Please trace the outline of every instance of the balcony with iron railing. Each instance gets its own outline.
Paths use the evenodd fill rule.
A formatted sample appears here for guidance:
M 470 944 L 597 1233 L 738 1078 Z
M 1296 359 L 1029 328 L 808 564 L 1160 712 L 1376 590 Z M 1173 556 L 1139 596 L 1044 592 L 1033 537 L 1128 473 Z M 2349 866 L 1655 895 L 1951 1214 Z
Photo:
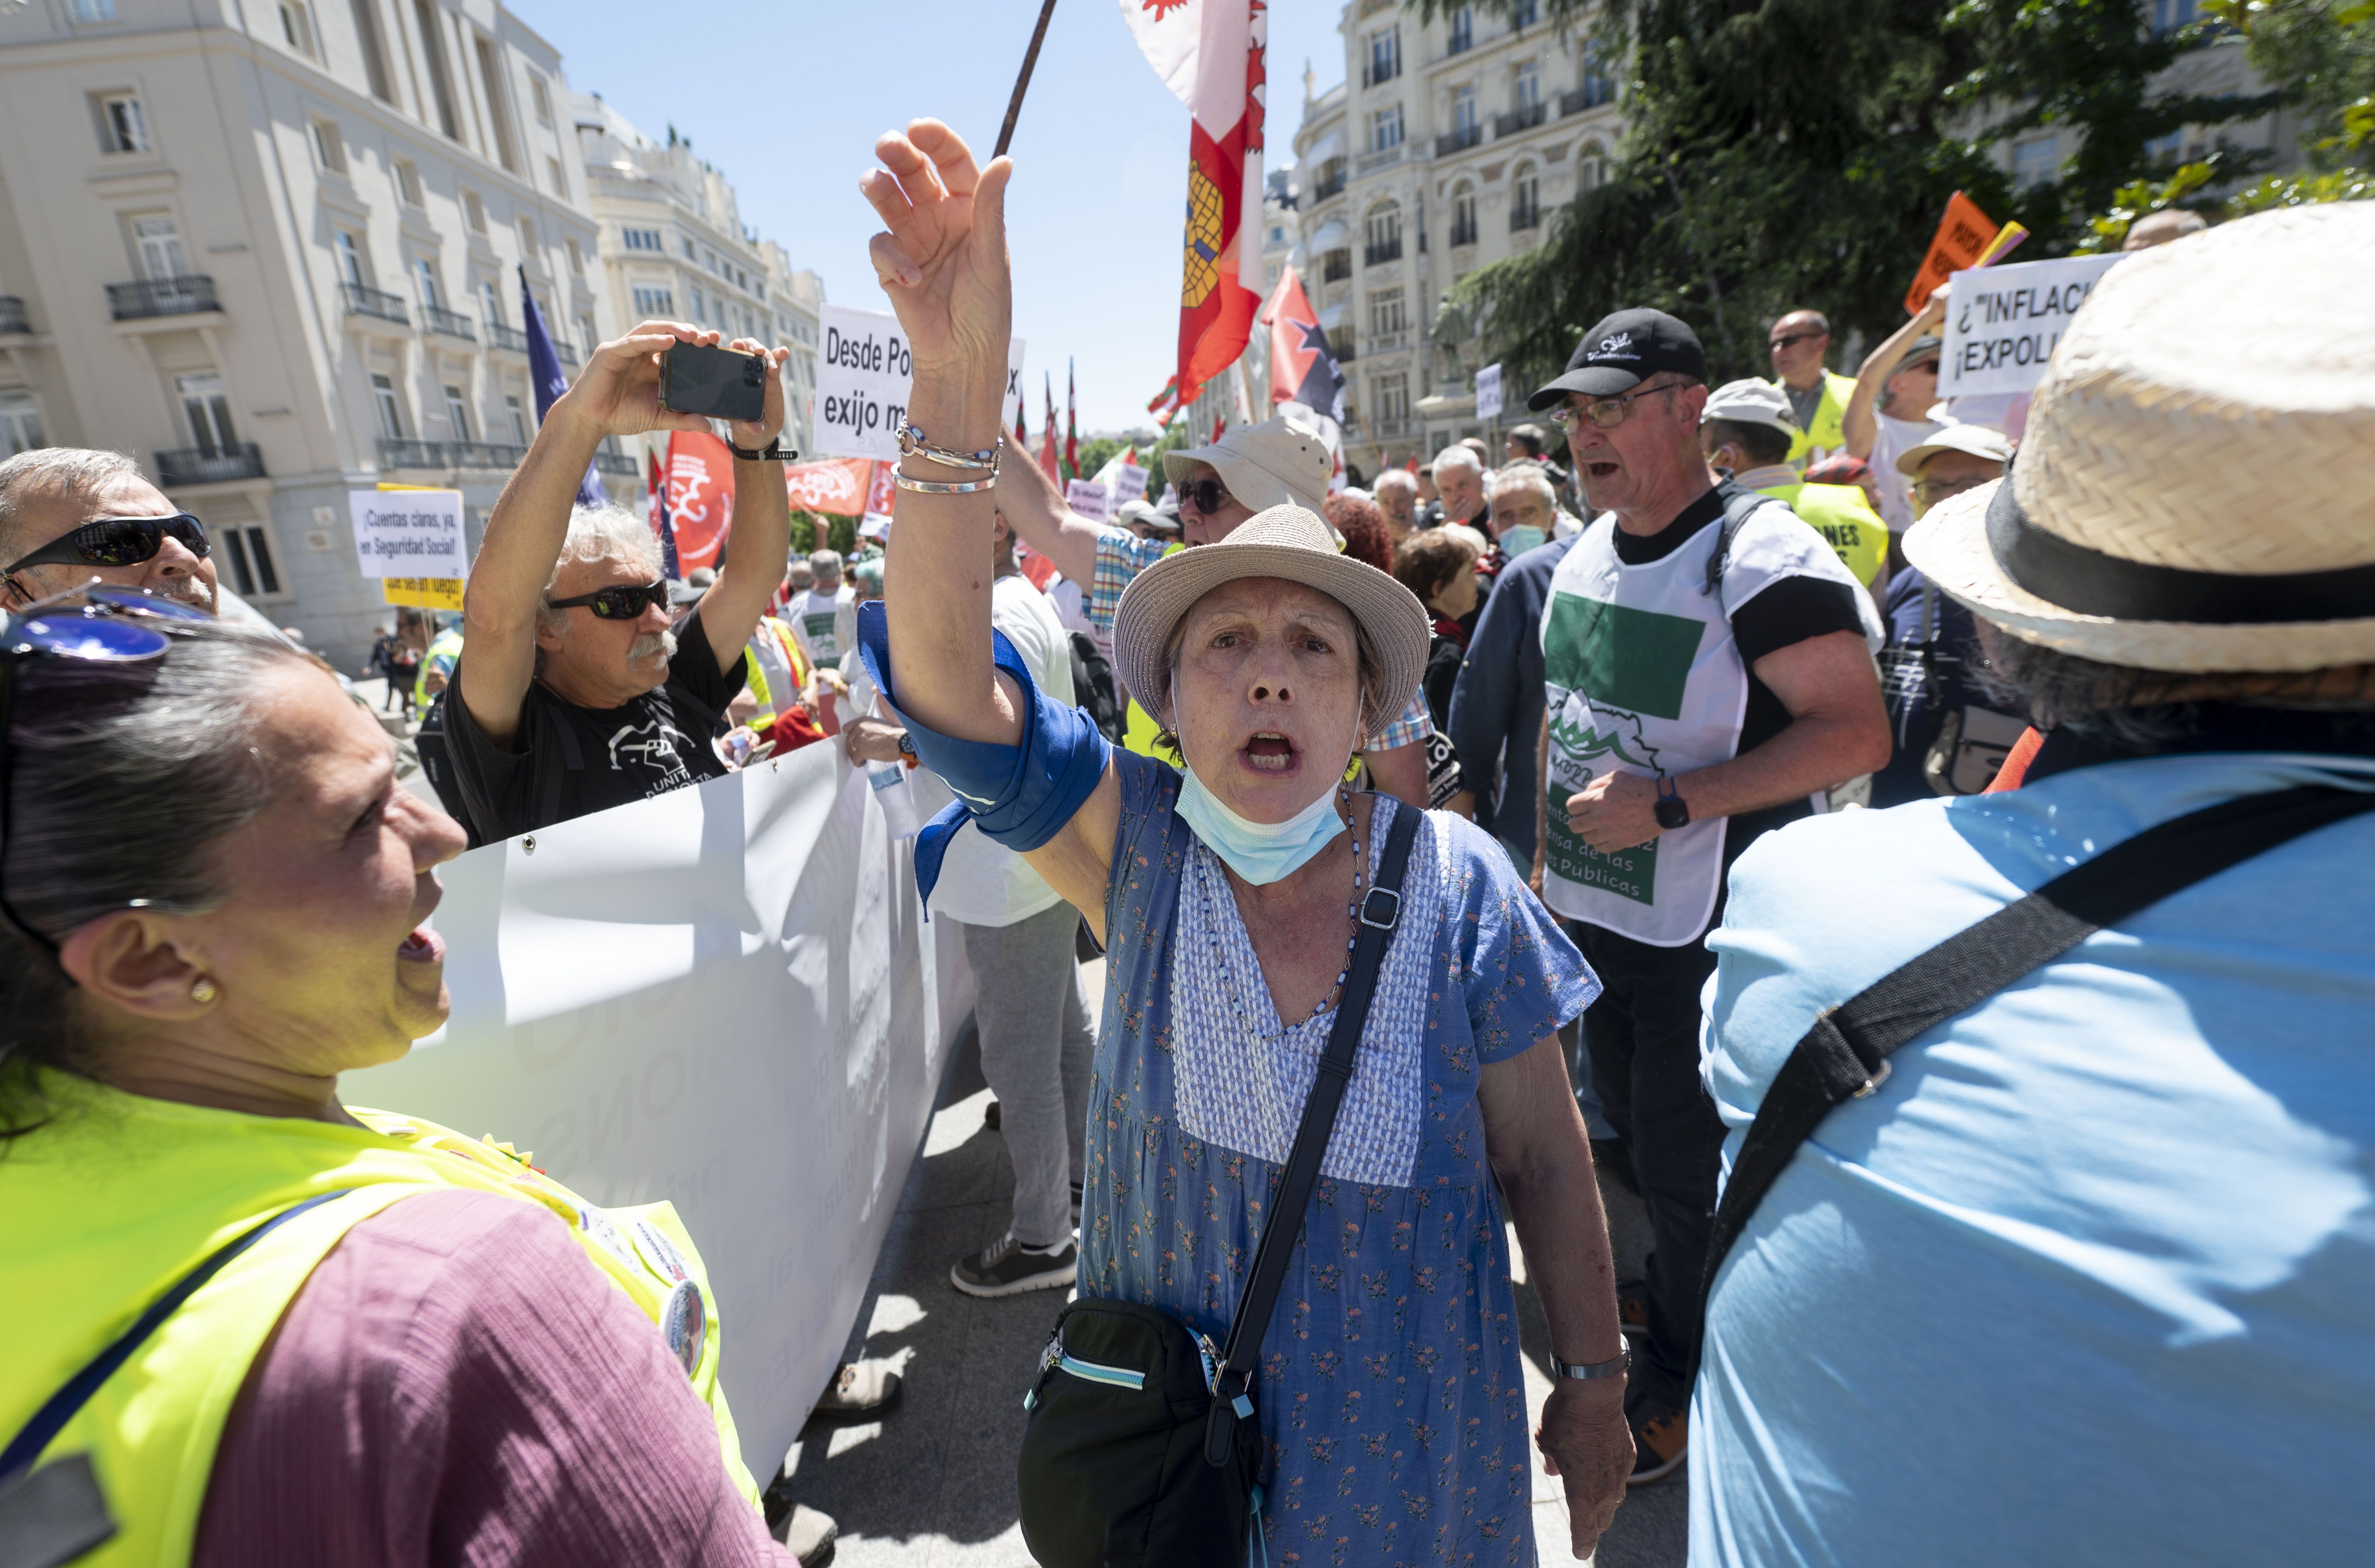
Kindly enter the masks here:
M 557 357 L 562 364 L 576 365 L 581 362 L 579 352 L 568 338 L 555 336 L 550 339 Z
M 1348 279 L 1352 274 L 1351 255 L 1349 250 L 1336 250 L 1326 253 L 1322 258 L 1322 282 L 1329 283 Z
M 1561 92 L 1558 100 L 1561 117 L 1575 115 L 1611 103 L 1614 99 L 1613 86 L 1605 77 L 1588 75 L 1582 86 Z
M 1397 165 L 1409 156 L 1410 144 L 1399 140 L 1392 144 L 1364 155 L 1356 160 L 1356 170 L 1365 176 Z
M 1478 242 L 1478 224 L 1471 214 L 1463 218 L 1456 218 L 1450 228 L 1449 243 L 1452 247 L 1472 246 Z
M 1314 206 L 1343 192 L 1348 181 L 1348 171 L 1340 166 L 1333 173 L 1323 176 L 1315 185 L 1311 198 Z
M 1397 234 L 1382 241 L 1370 242 L 1365 246 L 1364 253 L 1365 265 L 1374 266 L 1400 260 L 1403 253 L 1401 238 Z
M 1466 52 L 1473 46 L 1472 22 L 1469 15 L 1464 13 L 1455 18 L 1446 41 L 1446 56 L 1456 55 Z
M 212 312 L 220 309 L 212 277 L 205 275 L 185 275 L 170 277 L 145 279 L 106 286 L 112 320 L 121 321 Z
M 1542 210 L 1537 202 L 1521 201 L 1512 206 L 1510 213 L 1510 229 L 1513 233 L 1530 230 L 1538 227 L 1542 223 Z
M 1363 69 L 1363 83 L 1365 88 L 1372 88 L 1399 77 L 1402 73 L 1402 61 L 1397 56 L 1384 61 L 1373 60 Z
M 343 282 L 338 287 L 345 315 L 368 317 L 406 325 L 410 325 L 407 303 L 401 296 L 358 283 Z
M 528 351 L 528 340 L 524 331 L 513 328 L 499 322 L 490 321 L 485 324 L 490 348 L 503 351 L 525 354 Z
M 425 302 L 421 307 L 426 331 L 475 343 L 477 337 L 471 319 L 458 312 Z
M 1348 329 L 1342 334 L 1341 342 L 1331 339 L 1331 347 L 1335 351 L 1335 356 L 1340 365 L 1352 363 L 1357 357 L 1356 345 L 1353 334 Z
M 1482 124 L 1472 124 L 1455 128 L 1451 133 L 1438 135 L 1436 140 L 1436 156 L 1439 158 L 1447 157 L 1479 145 L 1482 139 Z
M 266 470 L 256 443 L 249 442 L 159 451 L 153 454 L 160 485 L 167 489 L 264 477 Z
M 1494 118 L 1495 136 L 1498 138 L 1518 135 L 1542 124 L 1546 117 L 1546 105 L 1537 102 L 1505 112 L 1495 114 Z
M 22 298 L 13 296 L 0 296 L 0 336 L 30 334 L 33 330 Z
M 434 441 L 382 437 L 377 443 L 381 468 L 443 472 L 464 471 L 505 471 L 517 467 L 528 450 L 523 445 L 466 441 Z

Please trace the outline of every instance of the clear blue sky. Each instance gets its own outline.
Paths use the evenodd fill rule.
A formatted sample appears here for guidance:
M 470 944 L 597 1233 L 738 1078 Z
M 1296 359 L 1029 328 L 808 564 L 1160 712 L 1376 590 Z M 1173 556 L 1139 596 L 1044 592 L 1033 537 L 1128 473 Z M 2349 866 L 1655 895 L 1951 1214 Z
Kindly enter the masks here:
M 878 223 L 857 188 L 878 133 L 928 113 L 951 123 L 986 154 L 994 140 L 1037 11 L 1036 0 L 916 0 L 909 5 L 708 0 L 667 8 L 616 0 L 510 0 L 515 11 L 561 50 L 572 87 L 598 92 L 656 140 L 670 123 L 736 184 L 744 220 L 824 277 L 829 300 L 866 309 L 887 308 L 866 255 Z M 1078 361 L 1081 429 L 1116 430 L 1138 422 L 1174 367 L 1189 122 L 1135 48 L 1116 0 L 1058 0 L 1011 150 L 1019 168 L 1010 199 L 1010 242 L 1016 266 L 1015 331 L 1025 338 L 1032 428 L 1036 430 L 1042 372 L 1052 369 L 1060 419 L 1067 355 Z M 1343 77 L 1336 0 L 1285 0 L 1270 13 L 1270 163 L 1290 161 L 1307 56 L 1322 92 Z

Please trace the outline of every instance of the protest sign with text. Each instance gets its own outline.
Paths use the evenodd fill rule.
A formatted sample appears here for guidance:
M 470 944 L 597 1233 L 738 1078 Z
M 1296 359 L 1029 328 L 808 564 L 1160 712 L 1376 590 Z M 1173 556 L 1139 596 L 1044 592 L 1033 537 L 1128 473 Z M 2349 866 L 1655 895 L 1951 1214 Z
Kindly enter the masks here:
M 1944 398 L 2028 392 L 2037 385 L 2057 343 L 2103 274 L 2123 258 L 2117 254 L 2080 256 L 1956 272 L 1953 274 L 1937 395 Z
M 1144 467 L 1126 463 L 1116 466 L 1110 481 L 1112 504 L 1116 509 L 1128 501 L 1142 499 L 1147 491 L 1149 471 Z
M 1475 378 L 1475 415 L 1480 419 L 1494 419 L 1501 414 L 1503 407 L 1501 383 L 1502 368 L 1498 362 L 1478 370 Z
M 461 491 L 449 489 L 370 490 L 349 491 L 350 512 L 360 574 L 371 579 L 386 577 L 459 579 L 467 575 Z
M 1950 198 L 1940 226 L 1904 301 L 1908 313 L 1918 313 L 1928 301 L 1932 291 L 1954 273 L 1976 264 L 1998 232 L 1998 228 L 1967 195 L 1957 190 Z
M 892 461 L 898 457 L 896 434 L 904 420 L 913 372 L 912 352 L 893 314 L 827 304 L 821 307 L 813 423 L 815 449 L 819 454 Z M 1000 429 L 1011 430 L 1020 409 L 1023 339 L 1010 340 L 1007 384 L 1001 408 Z
M 1114 506 L 1109 487 L 1104 483 L 1075 478 L 1068 481 L 1066 501 L 1070 510 L 1082 517 L 1100 523 L 1106 521 Z

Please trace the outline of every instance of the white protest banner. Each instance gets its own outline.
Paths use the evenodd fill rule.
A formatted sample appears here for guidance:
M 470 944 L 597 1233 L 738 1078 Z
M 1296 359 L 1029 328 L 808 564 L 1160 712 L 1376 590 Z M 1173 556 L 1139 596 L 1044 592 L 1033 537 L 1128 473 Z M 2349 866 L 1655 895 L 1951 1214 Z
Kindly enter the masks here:
M 957 923 L 920 918 L 907 843 L 892 840 L 866 777 L 832 745 L 817 745 L 730 775 L 474 850 L 440 869 L 446 893 L 433 922 L 447 943 L 451 1022 L 396 1063 L 345 1076 L 339 1090 L 348 1102 L 402 1112 L 511 1142 L 592 1203 L 612 1207 L 671 1200 L 708 1265 L 723 1342 L 722 1375 L 750 1468 L 763 1487 L 774 1474 L 837 1363 L 927 1122 L 954 1037 L 973 1002 Z M 936 811 L 949 797 L 934 775 L 917 773 L 918 810 Z
M 1100 523 L 1106 521 L 1115 506 L 1109 486 L 1096 481 L 1075 478 L 1068 481 L 1066 498 L 1068 506 L 1081 516 Z
M 893 314 L 827 304 L 821 307 L 813 428 L 817 455 L 896 460 L 896 433 L 905 419 L 913 371 L 911 351 Z M 1011 430 L 1020 408 L 1023 339 L 1010 339 L 1007 385 L 1001 407 L 1000 430 Z M 926 434 L 939 443 L 939 431 Z
M 1475 377 L 1476 417 L 1480 419 L 1496 419 L 1502 413 L 1501 366 L 1495 363 L 1480 369 Z
M 2104 273 L 2124 258 L 2115 253 L 2007 265 L 1953 273 L 1938 390 L 1941 398 L 2033 391 L 2060 337 Z
M 365 577 L 460 579 L 467 576 L 461 491 L 449 489 L 350 490 L 350 513 L 360 572 Z
M 1114 468 L 1114 477 L 1110 480 L 1112 503 L 1116 509 L 1128 501 L 1144 498 L 1148 485 L 1149 470 L 1137 465 L 1122 464 Z

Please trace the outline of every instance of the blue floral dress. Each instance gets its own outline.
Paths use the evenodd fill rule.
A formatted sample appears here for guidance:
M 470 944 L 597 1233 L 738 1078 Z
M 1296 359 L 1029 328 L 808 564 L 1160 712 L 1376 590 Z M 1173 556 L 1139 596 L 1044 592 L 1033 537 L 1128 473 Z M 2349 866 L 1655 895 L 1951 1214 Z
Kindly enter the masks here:
M 1252 1386 L 1265 1444 L 1263 1523 L 1272 1562 L 1283 1564 L 1533 1563 L 1529 1436 L 1503 1219 L 1476 1098 L 1481 1067 L 1519 1054 L 1584 1010 L 1600 987 L 1579 954 L 1516 877 L 1501 846 L 1466 820 L 1436 812 L 1423 820 L 1361 1049 Z M 1107 996 L 1090 1102 L 1080 1294 L 1149 1303 L 1223 1342 L 1335 1011 L 1285 1029 L 1276 1016 L 1220 865 L 1173 810 L 1179 775 L 1159 761 L 1116 750 L 1123 808 L 1107 900 Z M 1365 853 L 1373 871 L 1396 803 L 1379 796 Z

